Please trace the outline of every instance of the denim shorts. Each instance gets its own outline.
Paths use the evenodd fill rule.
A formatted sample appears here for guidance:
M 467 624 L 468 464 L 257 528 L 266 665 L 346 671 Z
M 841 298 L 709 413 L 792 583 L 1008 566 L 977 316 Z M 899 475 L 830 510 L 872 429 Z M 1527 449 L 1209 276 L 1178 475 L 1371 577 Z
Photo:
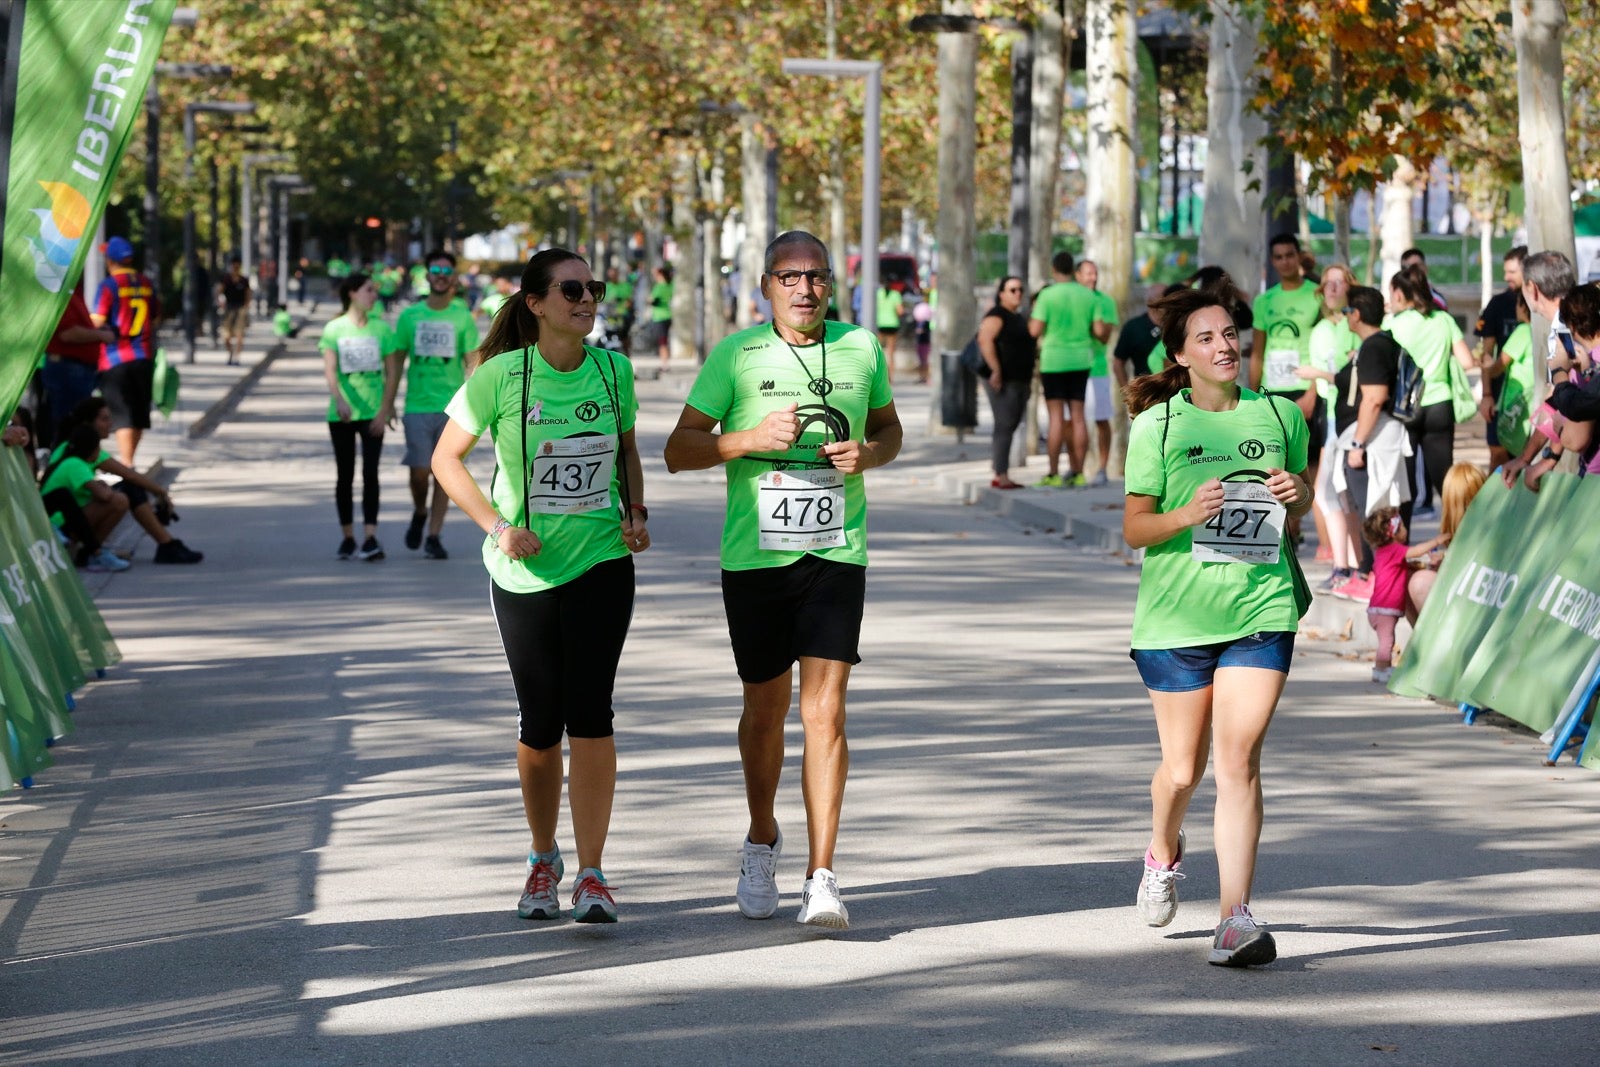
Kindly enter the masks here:
M 1130 653 L 1148 690 L 1162 692 L 1190 692 L 1211 686 L 1216 669 L 1220 667 L 1250 667 L 1288 673 L 1296 635 L 1292 632 L 1262 632 L 1233 640 L 1193 647 L 1155 650 L 1134 649 Z

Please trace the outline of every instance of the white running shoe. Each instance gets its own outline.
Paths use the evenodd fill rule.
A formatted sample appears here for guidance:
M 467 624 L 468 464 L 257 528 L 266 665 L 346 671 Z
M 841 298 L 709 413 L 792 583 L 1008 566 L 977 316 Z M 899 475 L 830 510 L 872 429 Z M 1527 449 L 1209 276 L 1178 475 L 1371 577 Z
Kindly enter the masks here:
M 776 865 L 782 849 L 783 840 L 781 828 L 775 841 L 771 846 L 752 843 L 747 836 L 741 850 L 741 871 L 736 890 L 736 899 L 739 910 L 748 919 L 769 919 L 778 908 L 780 896 L 775 880 Z
M 1273 962 L 1277 956 L 1274 938 L 1266 929 L 1264 924 L 1255 919 L 1247 905 L 1235 905 L 1230 916 L 1222 921 L 1216 929 L 1213 946 L 1208 957 L 1208 962 L 1214 965 L 1236 967 L 1259 966 Z
M 554 920 L 560 917 L 561 908 L 557 890 L 564 873 L 564 863 L 557 848 L 554 863 L 534 862 L 530 859 L 523 893 L 518 903 L 518 915 L 524 919 Z
M 580 873 L 572 899 L 574 920 L 580 923 L 614 923 L 618 921 L 618 912 L 612 892 L 599 868 L 584 868 Z
M 1151 865 L 1148 853 L 1136 900 L 1136 906 L 1139 917 L 1150 927 L 1163 927 L 1171 923 L 1175 917 L 1179 900 L 1176 881 L 1185 877 L 1179 870 L 1185 850 L 1185 834 L 1180 828 L 1177 855 L 1170 867 L 1164 869 Z
M 802 904 L 797 919 L 800 923 L 842 930 L 849 928 L 848 912 L 839 895 L 836 877 L 832 871 L 826 868 L 817 868 L 806 882 L 802 894 Z

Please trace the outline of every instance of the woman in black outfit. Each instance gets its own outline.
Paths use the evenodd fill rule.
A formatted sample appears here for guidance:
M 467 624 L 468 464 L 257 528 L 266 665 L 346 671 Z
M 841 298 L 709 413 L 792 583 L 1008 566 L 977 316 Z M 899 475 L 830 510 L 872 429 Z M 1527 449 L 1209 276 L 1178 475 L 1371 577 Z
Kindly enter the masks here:
M 999 489 L 1017 489 L 1023 487 L 1008 476 L 1011 443 L 1028 402 L 1036 358 L 1036 344 L 1020 311 L 1024 294 L 1023 281 L 1015 276 L 1005 276 L 998 285 L 995 303 L 982 320 L 977 333 L 978 348 L 989 369 L 989 376 L 982 380 L 992 408 L 994 420 L 992 465 L 995 473 L 990 486 Z

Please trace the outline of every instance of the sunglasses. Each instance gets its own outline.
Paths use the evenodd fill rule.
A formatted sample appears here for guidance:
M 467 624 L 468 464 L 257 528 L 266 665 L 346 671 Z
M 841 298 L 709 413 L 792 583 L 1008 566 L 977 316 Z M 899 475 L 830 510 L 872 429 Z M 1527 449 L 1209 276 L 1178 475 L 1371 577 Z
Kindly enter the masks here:
M 832 274 L 830 270 L 781 270 L 768 273 L 772 278 L 785 288 L 794 288 L 803 277 L 809 287 L 825 287 L 831 284 Z
M 571 303 L 577 303 L 581 301 L 586 291 L 594 298 L 597 303 L 604 300 L 607 290 L 606 282 L 592 280 L 586 283 L 575 280 L 566 280 L 551 285 L 545 290 L 546 294 L 552 289 L 557 289 L 566 300 Z
M 445 277 L 453 276 L 455 272 L 455 267 L 435 265 L 427 268 L 427 272 L 429 275 Z

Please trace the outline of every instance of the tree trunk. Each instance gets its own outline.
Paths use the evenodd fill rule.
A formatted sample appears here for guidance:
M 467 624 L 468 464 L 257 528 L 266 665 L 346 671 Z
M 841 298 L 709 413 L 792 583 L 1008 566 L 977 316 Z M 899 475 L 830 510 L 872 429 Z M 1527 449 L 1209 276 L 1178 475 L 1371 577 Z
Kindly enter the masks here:
M 1529 249 L 1533 252 L 1548 250 L 1560 251 L 1577 264 L 1570 195 L 1571 187 L 1566 147 L 1563 89 L 1562 40 L 1567 22 L 1565 5 L 1544 0 L 1512 0 L 1512 30 L 1516 48 L 1519 116 Z
M 1253 93 L 1260 30 L 1235 0 L 1214 0 L 1207 77 L 1208 115 L 1208 152 L 1205 174 L 1206 204 L 1199 246 L 1200 263 L 1221 265 L 1247 294 L 1258 291 L 1262 274 L 1261 255 L 1265 239 L 1261 188 L 1265 179 L 1265 153 L 1260 143 L 1266 132 L 1264 121 L 1248 106 Z
M 680 141 L 674 144 L 674 161 L 671 230 L 675 245 L 671 263 L 673 274 L 672 319 L 675 327 L 670 331 L 670 354 L 674 360 L 695 359 L 696 283 L 699 272 L 699 236 L 695 208 L 699 199 L 696 160 L 688 145 Z
M 844 158 L 841 144 L 836 138 L 831 145 L 829 168 L 822 181 L 822 194 L 827 207 L 829 226 L 828 242 L 831 267 L 834 273 L 833 298 L 840 321 L 852 321 L 852 294 L 853 280 L 849 277 L 848 266 L 849 247 L 848 242 L 846 189 L 844 177 Z M 825 30 L 826 58 L 837 59 L 837 33 L 836 0 L 825 0 Z
M 938 214 L 935 228 L 939 252 L 940 296 L 935 325 L 935 347 L 939 352 L 961 349 L 976 332 L 975 267 L 975 187 L 976 123 L 975 116 L 977 36 L 964 33 L 938 33 L 939 138 L 937 158 L 938 178 Z M 963 0 L 945 0 L 944 11 L 951 14 L 970 14 L 971 5 Z M 863 294 L 863 309 L 868 318 L 873 294 Z
M 1396 156 L 1396 168 L 1388 183 L 1383 187 L 1381 215 L 1378 228 L 1381 236 L 1381 259 L 1375 284 L 1387 298 L 1390 279 L 1399 271 L 1401 254 L 1414 243 L 1413 206 L 1416 195 L 1417 169 L 1406 159 Z
M 1029 294 L 1049 280 L 1054 233 L 1059 211 L 1059 177 L 1061 166 L 1061 141 L 1066 75 L 1066 50 L 1071 31 L 1070 20 L 1064 17 L 1057 4 L 1050 4 L 1041 9 L 1035 28 L 1033 80 L 1033 121 L 1030 184 L 1031 201 L 1029 255 L 1026 289 Z
M 1120 309 L 1127 306 L 1133 270 L 1136 193 L 1134 134 L 1137 68 L 1135 60 L 1136 29 L 1131 0 L 1089 0 L 1085 18 L 1087 44 L 1088 98 L 1087 218 L 1086 255 L 1098 264 L 1101 290 L 1109 295 Z M 1115 403 L 1113 456 L 1097 457 L 1108 473 L 1119 475 L 1126 446 L 1126 412 L 1119 397 Z
M 1011 190 L 1008 239 L 1008 272 L 1022 279 L 1025 291 L 1029 283 L 1029 245 L 1031 234 L 1030 214 L 1032 128 L 1034 123 L 1032 85 L 1035 60 L 1031 33 L 1013 34 L 1011 46 L 1012 108 L 1012 126 L 1010 182 Z
M 1335 229 L 1335 260 L 1348 268 L 1352 262 L 1351 235 L 1351 198 L 1342 196 L 1329 197 L 1332 207 L 1333 221 Z
M 768 231 L 767 145 L 764 127 L 754 113 L 746 112 L 740 115 L 741 137 L 741 179 L 744 234 L 739 260 L 739 290 L 736 295 L 736 324 L 741 329 L 753 325 L 755 310 L 754 295 L 762 269 L 765 249 L 775 235 Z

